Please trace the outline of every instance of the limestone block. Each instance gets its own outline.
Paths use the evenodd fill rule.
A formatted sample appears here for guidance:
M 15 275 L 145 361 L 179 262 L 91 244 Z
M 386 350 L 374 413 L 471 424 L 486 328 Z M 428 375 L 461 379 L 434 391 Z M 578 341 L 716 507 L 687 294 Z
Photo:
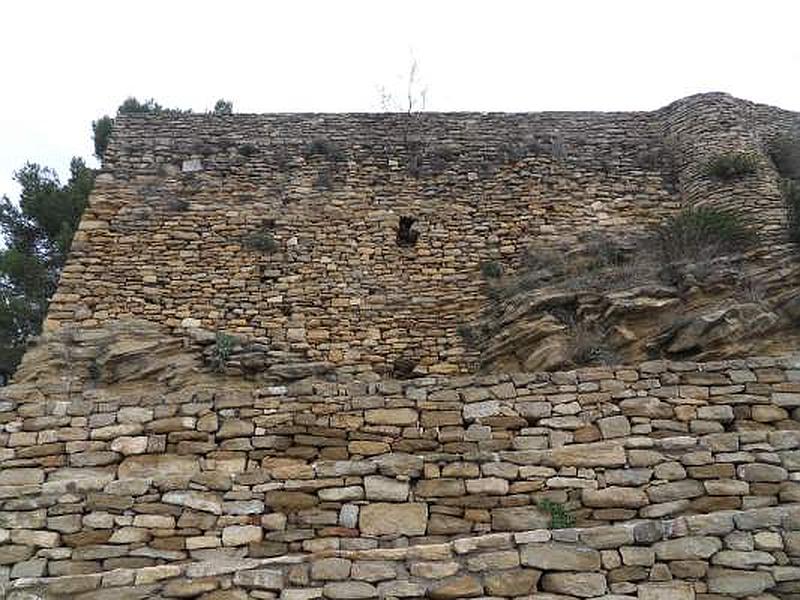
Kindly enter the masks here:
M 366 422 L 372 424 L 401 426 L 412 425 L 416 423 L 418 418 L 418 412 L 409 408 L 398 408 L 396 409 L 372 409 L 365 411 L 365 416 Z
M 325 585 L 323 589 L 324 597 L 333 600 L 352 600 L 371 599 L 377 597 L 377 588 L 370 583 L 359 581 L 349 581 L 345 582 L 332 582 Z
M 770 573 L 765 571 L 746 571 L 713 567 L 709 569 L 707 582 L 709 593 L 726 594 L 736 597 L 743 597 L 762 593 L 775 585 L 774 579 Z
M 225 527 L 222 531 L 222 541 L 224 546 L 236 546 L 260 542 L 263 537 L 263 530 L 260 526 L 250 525 L 232 525 Z
M 484 590 L 480 580 L 474 576 L 466 575 L 443 580 L 431 587 L 428 592 L 428 597 L 432 600 L 455 600 L 474 597 L 482 595 Z
M 647 488 L 647 495 L 652 503 L 662 503 L 701 496 L 706 492 L 703 484 L 696 480 L 688 479 L 687 480 L 671 482 L 659 485 L 653 485 Z
M 409 491 L 409 484 L 408 482 L 378 475 L 364 477 L 364 487 L 367 499 L 372 500 L 400 502 L 404 502 L 408 499 Z
M 365 505 L 360 508 L 359 525 L 363 534 L 369 536 L 394 535 L 406 535 L 413 536 L 424 535 L 427 527 L 428 512 L 427 505 L 422 503 L 387 503 L 378 502 Z
M 606 488 L 596 490 L 584 488 L 581 493 L 582 501 L 585 506 L 601 508 L 619 507 L 622 508 L 639 508 L 648 504 L 649 502 L 647 495 L 641 489 L 635 488 L 611 486 Z
M 653 548 L 656 554 L 657 560 L 694 560 L 707 559 L 722 548 L 722 543 L 717 537 L 699 536 L 697 537 L 686 537 L 662 541 L 654 544 Z
M 551 518 L 549 514 L 535 506 L 529 506 L 501 508 L 491 509 L 492 529 L 495 531 L 522 531 L 545 528 L 549 527 Z
M 542 578 L 541 587 L 546 591 L 573 596 L 581 598 L 589 598 L 603 595 L 607 590 L 606 576 L 601 573 L 547 573 Z
M 352 564 L 350 560 L 339 558 L 325 558 L 316 560 L 311 563 L 311 577 L 314 580 L 329 581 L 344 581 L 350 577 Z
M 467 557 L 467 568 L 471 571 L 484 571 L 508 569 L 518 567 L 520 563 L 520 558 L 517 550 L 500 550 L 502 551 L 489 552 L 473 555 Z
M 625 416 L 620 415 L 600 419 L 596 422 L 601 432 L 603 438 L 607 439 L 625 437 L 630 435 L 631 429 L 629 419 Z
M 534 591 L 541 576 L 541 572 L 535 569 L 522 568 L 522 569 L 505 570 L 500 572 L 491 572 L 484 575 L 484 582 L 486 594 L 505 597 L 515 597 L 528 595 Z
M 695 600 L 695 591 L 692 584 L 684 582 L 665 582 L 663 583 L 642 583 L 638 585 L 638 596 L 639 600 Z
M 757 551 L 721 550 L 712 557 L 711 564 L 727 567 L 741 569 L 754 569 L 760 565 L 771 565 L 775 563 L 775 558 L 767 552 Z
M 589 548 L 557 542 L 525 544 L 520 551 L 521 560 L 522 564 L 543 570 L 566 571 L 595 571 L 601 568 L 601 557 L 599 551 Z
M 123 460 L 118 469 L 118 478 L 123 479 L 130 478 L 160 480 L 172 477 L 183 477 L 188 478 L 200 470 L 199 464 L 196 457 L 170 454 L 162 454 L 158 455 L 145 455 L 131 456 Z
M 222 514 L 222 507 L 223 505 L 221 497 L 216 493 L 195 491 L 171 491 L 163 495 L 162 500 L 164 503 L 177 505 L 218 515 Z

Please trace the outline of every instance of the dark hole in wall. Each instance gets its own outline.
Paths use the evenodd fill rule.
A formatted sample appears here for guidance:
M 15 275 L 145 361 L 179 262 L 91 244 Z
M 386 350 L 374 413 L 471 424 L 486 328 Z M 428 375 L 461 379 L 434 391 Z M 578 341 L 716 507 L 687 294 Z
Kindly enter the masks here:
M 418 361 L 410 357 L 398 357 L 393 361 L 391 376 L 396 379 L 403 380 L 419 377 L 415 370 L 418 364 Z
M 411 246 L 415 245 L 419 236 L 419 232 L 413 229 L 413 225 L 416 223 L 417 219 L 410 216 L 401 216 L 397 230 L 397 243 L 401 246 Z

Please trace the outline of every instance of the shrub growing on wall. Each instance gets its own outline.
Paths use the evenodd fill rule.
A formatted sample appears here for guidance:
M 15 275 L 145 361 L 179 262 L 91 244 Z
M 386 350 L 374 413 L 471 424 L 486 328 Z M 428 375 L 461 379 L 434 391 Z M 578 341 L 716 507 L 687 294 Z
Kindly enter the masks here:
M 706 164 L 706 174 L 711 177 L 724 181 L 729 181 L 741 178 L 756 172 L 758 165 L 758 159 L 755 154 L 744 152 L 729 152 L 715 157 Z
M 746 225 L 742 217 L 737 212 L 711 207 L 697 207 L 683 210 L 655 229 L 654 238 L 663 259 L 668 263 L 708 260 L 722 254 L 733 252 L 740 252 L 748 248 L 755 240 L 755 232 Z

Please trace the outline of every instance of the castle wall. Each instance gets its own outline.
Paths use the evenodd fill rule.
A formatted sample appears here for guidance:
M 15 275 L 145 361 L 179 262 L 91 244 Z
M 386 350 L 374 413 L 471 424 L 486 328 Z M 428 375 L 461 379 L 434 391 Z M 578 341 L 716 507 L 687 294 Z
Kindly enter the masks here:
M 660 221 L 684 205 L 715 203 L 744 210 L 763 232 L 781 236 L 785 217 L 775 174 L 763 150 L 767 141 L 796 121 L 794 114 L 714 94 L 688 98 L 653 113 L 400 114 L 208 115 L 121 116 L 49 316 L 48 328 L 71 323 L 92 326 L 112 318 L 145 318 L 179 333 L 191 325 L 263 337 L 276 345 L 341 365 L 370 365 L 380 372 L 390 372 L 398 359 L 408 360 L 424 373 L 452 373 L 473 370 L 476 357 L 456 332 L 477 317 L 488 300 L 480 265 L 495 261 L 509 273 L 518 268 L 526 252 L 573 245 L 587 232 L 635 232 Z M 733 186 L 707 179 L 704 165 L 720 152 L 750 150 L 763 158 L 759 174 Z M 276 243 L 273 253 L 257 252 L 242 242 L 265 225 Z M 416 245 L 397 245 L 397 228 L 401 216 L 415 217 Z
M 508 271 L 517 268 L 527 247 L 574 241 L 583 232 L 617 228 L 629 231 L 656 222 L 679 207 L 677 198 L 654 158 L 660 143 L 654 124 L 644 113 L 596 114 L 429 115 L 409 134 L 401 115 L 330 115 L 121 117 L 105 164 L 50 311 L 48 326 L 71 323 L 91 326 L 115 318 L 144 318 L 180 332 L 182 323 L 270 338 L 273 344 L 307 352 L 310 358 L 340 364 L 368 364 L 387 372 L 398 357 L 415 361 L 425 373 L 468 371 L 475 358 L 456 331 L 476 317 L 487 301 L 481 264 L 496 260 Z M 268 222 L 277 250 L 269 255 L 247 248 L 242 241 Z M 416 217 L 417 243 L 407 248 L 396 243 L 400 216 Z M 309 145 L 316 141 L 321 148 L 309 155 Z

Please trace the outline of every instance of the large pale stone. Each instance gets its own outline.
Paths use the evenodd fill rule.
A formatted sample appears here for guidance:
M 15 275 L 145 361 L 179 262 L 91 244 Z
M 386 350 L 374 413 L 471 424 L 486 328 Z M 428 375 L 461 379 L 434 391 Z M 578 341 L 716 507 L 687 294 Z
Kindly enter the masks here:
M 555 542 L 529 544 L 523 546 L 520 552 L 522 564 L 543 570 L 572 571 L 594 571 L 599 569 L 601 565 L 601 556 L 599 551 L 589 548 L 570 544 Z
M 322 489 L 318 493 L 321 500 L 325 501 L 338 502 L 356 500 L 360 500 L 364 498 L 364 489 L 360 486 L 348 486 L 344 487 L 338 487 Z
M 626 464 L 626 454 L 622 444 L 611 441 L 582 444 L 573 444 L 547 450 L 535 450 L 500 453 L 503 459 L 516 464 L 531 465 L 540 465 L 556 467 L 618 467 Z
M 127 457 L 119 466 L 118 475 L 120 479 L 128 478 L 162 480 L 168 478 L 176 477 L 189 478 L 200 470 L 198 461 L 196 457 L 170 454 L 160 455 L 140 455 Z
M 412 425 L 416 423 L 418 418 L 418 414 L 416 410 L 409 408 L 388 409 L 370 409 L 365 412 L 365 418 L 366 422 L 371 424 L 403 426 Z
M 409 483 L 392 478 L 376 475 L 364 477 L 364 485 L 367 499 L 372 500 L 376 500 L 400 502 L 404 502 L 408 499 L 409 489 Z
M 648 504 L 649 502 L 647 495 L 641 489 L 613 486 L 597 490 L 585 488 L 581 492 L 583 504 L 590 507 L 605 508 L 639 508 Z
M 496 400 L 487 400 L 489 401 L 478 402 L 465 404 L 463 408 L 463 415 L 466 420 L 473 420 L 477 418 L 482 418 L 491 416 L 499 413 L 500 407 L 500 403 Z
M 597 526 L 582 531 L 580 540 L 591 548 L 602 549 L 616 548 L 634 542 L 634 531 L 632 527 L 616 526 Z
M 391 477 L 403 476 L 410 477 L 419 477 L 423 468 L 423 457 L 401 452 L 395 452 L 393 453 L 381 455 L 372 459 L 372 463 L 377 464 L 378 469 L 383 475 Z
M 484 582 L 487 594 L 505 597 L 512 597 L 523 596 L 529 594 L 536 589 L 537 584 L 542 573 L 535 569 L 524 569 L 524 568 L 487 573 L 484 577 Z
M 332 581 L 344 581 L 350 577 L 352 564 L 350 560 L 340 558 L 333 557 L 329 558 L 325 558 L 313 561 L 311 565 L 311 576 L 313 580 Z
M 468 575 L 445 580 L 433 586 L 428 592 L 428 597 L 432 600 L 455 600 L 479 596 L 483 594 L 483 587 L 479 579 L 472 576 Z
M 375 586 L 366 582 L 354 581 L 349 581 L 345 582 L 333 582 L 329 583 L 324 586 L 324 597 L 333 600 L 357 600 L 377 598 L 377 590 Z
M 662 541 L 655 544 L 653 548 L 659 560 L 694 560 L 707 559 L 722 548 L 722 543 L 718 538 L 697 536 L 699 537 L 686 537 Z
M 692 584 L 684 582 L 664 582 L 662 583 L 640 583 L 638 586 L 638 596 L 639 600 L 695 600 L 695 592 Z
M 774 465 L 755 463 L 739 465 L 737 469 L 737 474 L 740 479 L 751 482 L 780 482 L 788 479 L 788 472 L 784 468 Z
M 647 490 L 647 495 L 652 503 L 661 503 L 697 497 L 704 495 L 705 489 L 701 482 L 689 479 L 681 481 L 671 482 L 659 485 L 652 485 Z
M 727 567 L 742 569 L 754 569 L 760 565 L 771 565 L 775 563 L 775 559 L 770 553 L 761 551 L 722 550 L 713 556 L 711 560 L 712 564 Z
M 770 573 L 764 571 L 727 569 L 714 567 L 709 570 L 707 580 L 709 592 L 738 597 L 743 597 L 762 593 L 775 585 L 774 579 Z
M 118 452 L 126 456 L 143 454 L 147 451 L 148 437 L 146 436 L 124 436 L 116 438 L 112 441 L 110 447 L 114 452 Z
M 208 512 L 218 515 L 222 514 L 222 500 L 220 496 L 211 492 L 189 491 L 172 491 L 163 495 L 162 502 L 169 504 L 174 504 L 190 508 L 201 511 Z
M 403 535 L 416 536 L 425 534 L 428 514 L 427 505 L 422 503 L 384 503 L 376 502 L 361 507 L 359 519 L 360 528 L 363 534 L 369 536 L 394 535 Z
M 415 494 L 419 497 L 457 497 L 462 496 L 466 493 L 464 481 L 461 479 L 449 478 L 443 478 L 439 479 L 427 479 L 419 480 L 415 487 Z
M 598 420 L 597 424 L 604 439 L 625 437 L 630 435 L 631 430 L 630 423 L 627 417 L 621 415 L 603 418 Z
M 33 555 L 35 549 L 31 546 L 15 545 L 0 545 L 0 565 L 12 565 L 28 559 Z
M 472 494 L 501 495 L 507 494 L 509 489 L 509 484 L 507 480 L 495 477 L 484 477 L 486 478 L 475 479 L 466 481 L 466 489 L 467 493 Z
M 542 588 L 547 591 L 574 596 L 581 598 L 589 598 L 603 595 L 607 589 L 606 576 L 602 573 L 547 573 L 542 579 Z
M 224 528 L 222 532 L 222 541 L 225 546 L 238 546 L 262 541 L 263 535 L 263 531 L 260 526 L 248 525 L 231 525 Z
M 518 567 L 520 562 L 519 555 L 516 550 L 501 550 L 494 552 L 487 552 L 471 556 L 467 558 L 467 568 L 471 571 L 490 571 Z
M 9 486 L 28 485 L 38 484 L 44 481 L 44 470 L 37 468 L 9 468 L 0 470 L 0 486 L 9 485 Z
M 499 508 L 493 509 L 491 513 L 492 523 L 492 529 L 496 531 L 523 531 L 550 527 L 551 515 L 535 506 L 530 504 L 530 506 Z

